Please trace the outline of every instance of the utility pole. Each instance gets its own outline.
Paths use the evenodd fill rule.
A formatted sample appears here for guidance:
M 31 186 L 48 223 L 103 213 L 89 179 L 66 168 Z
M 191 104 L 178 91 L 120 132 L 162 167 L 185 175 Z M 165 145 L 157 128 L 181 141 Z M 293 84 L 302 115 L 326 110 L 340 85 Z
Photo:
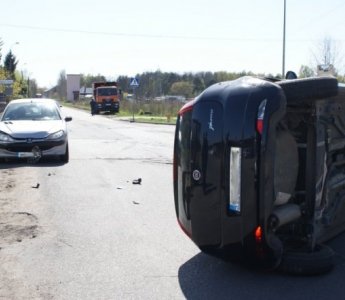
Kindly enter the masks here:
M 136 89 L 133 85 L 133 92 L 132 107 L 132 122 L 135 122 L 134 111 L 134 103 L 136 100 L 136 95 L 135 91 Z
M 283 19 L 284 17 L 283 26 L 283 49 L 282 66 L 282 78 L 285 78 L 285 47 L 286 31 L 286 0 L 284 0 L 284 14 Z
M 27 97 L 30 98 L 30 80 L 28 75 L 27 84 L 28 87 L 27 88 Z

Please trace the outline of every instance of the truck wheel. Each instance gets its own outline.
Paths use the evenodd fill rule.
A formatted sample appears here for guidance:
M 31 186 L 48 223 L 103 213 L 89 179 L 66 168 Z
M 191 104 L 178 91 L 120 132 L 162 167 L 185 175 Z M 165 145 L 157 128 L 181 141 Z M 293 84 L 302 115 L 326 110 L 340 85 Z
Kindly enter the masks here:
M 334 264 L 334 251 L 329 247 L 325 245 L 316 245 L 314 251 L 310 252 L 289 251 L 284 253 L 282 259 L 280 266 L 277 269 L 283 272 L 294 275 L 317 275 L 325 273 L 329 271 L 333 268 Z
M 308 78 L 302 79 L 288 80 L 276 82 L 283 90 L 285 94 L 286 98 L 288 104 L 301 104 L 305 103 L 307 104 L 315 100 L 332 97 L 337 95 L 338 91 L 338 82 L 336 78 L 330 77 L 317 77 L 315 78 Z

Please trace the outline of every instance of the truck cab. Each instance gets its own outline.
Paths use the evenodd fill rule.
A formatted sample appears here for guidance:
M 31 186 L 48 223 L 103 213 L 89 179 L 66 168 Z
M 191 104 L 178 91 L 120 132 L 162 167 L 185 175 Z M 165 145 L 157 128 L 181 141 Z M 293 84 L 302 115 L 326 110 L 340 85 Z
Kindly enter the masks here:
M 94 102 L 93 105 L 93 112 L 97 114 L 102 111 L 107 112 L 115 113 L 119 112 L 120 102 L 120 92 L 117 87 L 117 82 L 94 82 L 93 85 L 93 97 Z

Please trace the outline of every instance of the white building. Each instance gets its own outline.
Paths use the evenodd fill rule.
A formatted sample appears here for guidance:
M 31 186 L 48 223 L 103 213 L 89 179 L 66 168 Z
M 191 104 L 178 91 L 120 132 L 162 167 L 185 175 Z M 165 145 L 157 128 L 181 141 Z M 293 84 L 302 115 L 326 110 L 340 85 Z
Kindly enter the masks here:
M 81 75 L 79 74 L 67 74 L 67 100 L 70 101 L 74 101 L 78 100 L 79 96 L 80 87 L 80 83 Z

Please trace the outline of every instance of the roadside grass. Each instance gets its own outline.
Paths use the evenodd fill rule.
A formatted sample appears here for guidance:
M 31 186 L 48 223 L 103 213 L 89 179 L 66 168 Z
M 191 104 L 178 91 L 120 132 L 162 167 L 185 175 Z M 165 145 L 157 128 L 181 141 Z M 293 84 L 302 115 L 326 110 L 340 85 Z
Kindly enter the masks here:
M 137 101 L 134 103 L 127 101 L 122 101 L 120 107 L 120 112 L 116 114 L 115 117 L 125 120 L 143 123 L 159 124 L 163 124 L 176 125 L 176 117 L 179 110 L 182 107 L 183 103 L 161 102 L 153 101 L 149 101 L 143 102 Z M 72 107 L 85 110 L 90 112 L 90 106 L 89 102 L 85 101 L 77 101 L 75 102 L 62 102 L 62 106 Z M 108 115 L 109 117 L 114 115 Z
M 155 116 L 146 117 L 139 115 L 135 115 L 134 118 L 134 122 L 144 123 L 157 124 L 164 124 L 175 125 L 176 123 L 176 117 L 171 118 Z M 132 116 L 128 118 L 129 121 L 133 121 L 133 117 Z

